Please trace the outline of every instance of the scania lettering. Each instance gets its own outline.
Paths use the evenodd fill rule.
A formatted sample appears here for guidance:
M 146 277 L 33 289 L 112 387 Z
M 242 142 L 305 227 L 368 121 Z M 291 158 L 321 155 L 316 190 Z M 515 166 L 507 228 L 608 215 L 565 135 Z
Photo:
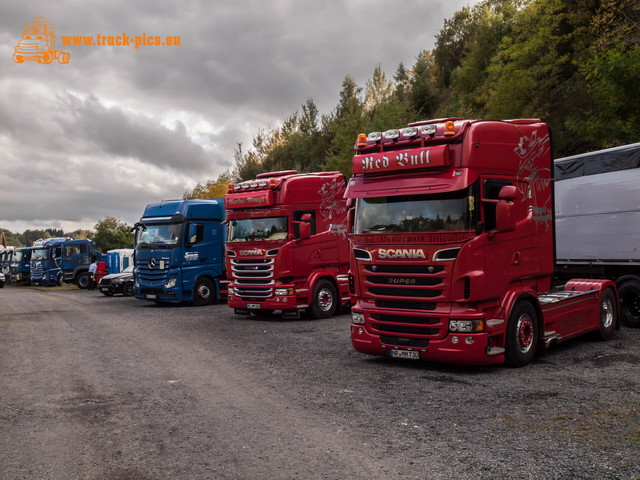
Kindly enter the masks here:
M 518 367 L 528 364 L 543 347 L 589 332 L 608 340 L 618 326 L 616 285 L 609 280 L 571 279 L 556 289 L 554 275 L 553 168 L 548 127 L 539 120 L 477 121 L 454 118 L 414 123 L 405 128 L 357 136 L 352 175 L 344 197 L 348 199 L 351 251 L 349 285 L 356 301 L 352 309 L 351 339 L 355 350 L 372 355 L 467 364 L 507 364 Z
M 136 298 L 158 302 L 174 302 L 189 301 L 198 306 L 208 305 L 226 294 L 226 281 L 224 265 L 224 244 L 226 229 L 223 224 L 225 214 L 222 199 L 210 199 L 208 200 L 178 200 L 151 204 L 147 206 L 141 219 L 134 227 L 136 231 L 135 244 L 135 286 Z
M 347 306 L 351 299 L 348 290 L 348 244 L 346 224 L 346 203 L 343 197 L 345 186 L 344 177 L 338 172 L 299 174 L 294 170 L 261 174 L 254 180 L 230 186 L 225 199 L 228 220 L 227 267 L 230 278 L 228 304 L 239 315 L 280 311 L 284 317 L 297 318 L 303 310 L 318 318 L 329 317 L 342 306 Z

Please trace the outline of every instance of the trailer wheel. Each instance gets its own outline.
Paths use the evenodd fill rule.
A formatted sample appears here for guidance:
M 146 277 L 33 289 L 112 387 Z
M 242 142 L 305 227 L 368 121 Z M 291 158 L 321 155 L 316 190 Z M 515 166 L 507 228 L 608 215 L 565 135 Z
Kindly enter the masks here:
M 608 340 L 612 338 L 616 327 L 617 315 L 615 296 L 611 288 L 606 288 L 603 292 L 600 299 L 600 327 L 598 331 L 594 332 L 594 336 L 598 339 L 603 340 Z
M 215 289 L 211 281 L 206 278 L 202 278 L 196 282 L 194 289 L 194 298 L 193 303 L 197 306 L 204 306 L 209 305 L 213 302 L 215 294 Z
M 70 59 L 70 54 L 66 52 L 59 52 L 58 55 L 58 63 L 61 64 L 68 64 Z
M 88 289 L 90 280 L 88 272 L 81 272 L 76 278 L 75 282 L 78 288 L 83 289 Z
M 311 313 L 314 318 L 327 318 L 331 316 L 335 313 L 337 306 L 337 294 L 335 286 L 329 280 L 321 279 L 314 286 L 311 305 Z
M 640 282 L 636 280 L 629 280 L 622 283 L 622 284 L 618 289 L 620 308 L 620 318 L 625 325 L 632 328 L 636 328 L 640 327 Z
M 537 348 L 539 335 L 538 333 L 539 325 L 537 315 L 535 310 L 531 303 L 525 301 L 516 305 L 511 313 L 507 327 L 506 340 L 505 362 L 508 366 L 515 367 L 522 367 L 532 362 L 535 356 Z

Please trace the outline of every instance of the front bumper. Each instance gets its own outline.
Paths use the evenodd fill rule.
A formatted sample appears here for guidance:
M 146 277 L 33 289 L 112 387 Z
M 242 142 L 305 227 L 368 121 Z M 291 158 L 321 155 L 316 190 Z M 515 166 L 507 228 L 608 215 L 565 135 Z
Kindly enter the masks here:
M 301 302 L 299 297 L 295 295 L 276 295 L 265 298 L 242 298 L 234 294 L 227 295 L 227 303 L 229 307 L 244 310 L 272 310 L 290 311 L 308 307 L 308 300 L 304 296 L 304 302 Z M 277 285 L 273 289 L 293 289 L 293 285 Z M 235 285 L 231 284 L 228 286 L 235 291 Z

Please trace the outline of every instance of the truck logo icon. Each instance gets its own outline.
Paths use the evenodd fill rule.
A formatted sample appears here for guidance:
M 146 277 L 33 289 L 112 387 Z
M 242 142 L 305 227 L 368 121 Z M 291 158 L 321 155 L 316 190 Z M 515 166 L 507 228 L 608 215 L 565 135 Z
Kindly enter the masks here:
M 155 268 L 156 264 L 156 260 L 154 258 L 150 258 L 148 262 L 148 267 L 152 269 Z
M 36 61 L 42 64 L 50 64 L 55 59 L 61 64 L 68 64 L 70 60 L 70 53 L 56 50 L 55 25 L 48 22 L 45 17 L 34 17 L 35 20 L 26 22 L 23 31 L 22 37 L 19 41 L 14 50 L 13 59 L 16 63 L 22 63 L 25 61 Z

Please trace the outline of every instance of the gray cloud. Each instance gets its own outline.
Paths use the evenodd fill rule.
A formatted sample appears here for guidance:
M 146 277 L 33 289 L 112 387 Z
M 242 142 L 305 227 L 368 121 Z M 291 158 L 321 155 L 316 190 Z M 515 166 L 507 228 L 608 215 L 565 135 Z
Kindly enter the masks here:
M 107 214 L 131 221 L 137 219 L 146 203 L 181 196 L 184 191 L 233 167 L 233 150 L 239 141 L 246 150 L 260 128 L 273 128 L 311 96 L 323 114 L 335 108 L 344 75 L 351 74 L 362 87 L 378 63 L 391 77 L 401 60 L 409 68 L 420 50 L 432 48 L 434 37 L 447 19 L 468 2 L 464 0 L 408 0 L 400 3 L 387 0 L 328 0 L 321 2 L 242 0 L 234 2 L 195 1 L 184 3 L 150 0 L 134 2 L 89 2 L 36 0 L 28 2 L 4 2 L 0 7 L 0 55 L 4 62 L 0 84 L 0 227 L 21 228 L 38 225 L 81 224 L 90 227 Z M 26 22 L 41 14 L 56 25 L 58 48 L 71 53 L 70 65 L 14 64 L 10 59 Z M 126 47 L 62 46 L 62 36 L 123 35 L 180 35 L 180 46 Z

